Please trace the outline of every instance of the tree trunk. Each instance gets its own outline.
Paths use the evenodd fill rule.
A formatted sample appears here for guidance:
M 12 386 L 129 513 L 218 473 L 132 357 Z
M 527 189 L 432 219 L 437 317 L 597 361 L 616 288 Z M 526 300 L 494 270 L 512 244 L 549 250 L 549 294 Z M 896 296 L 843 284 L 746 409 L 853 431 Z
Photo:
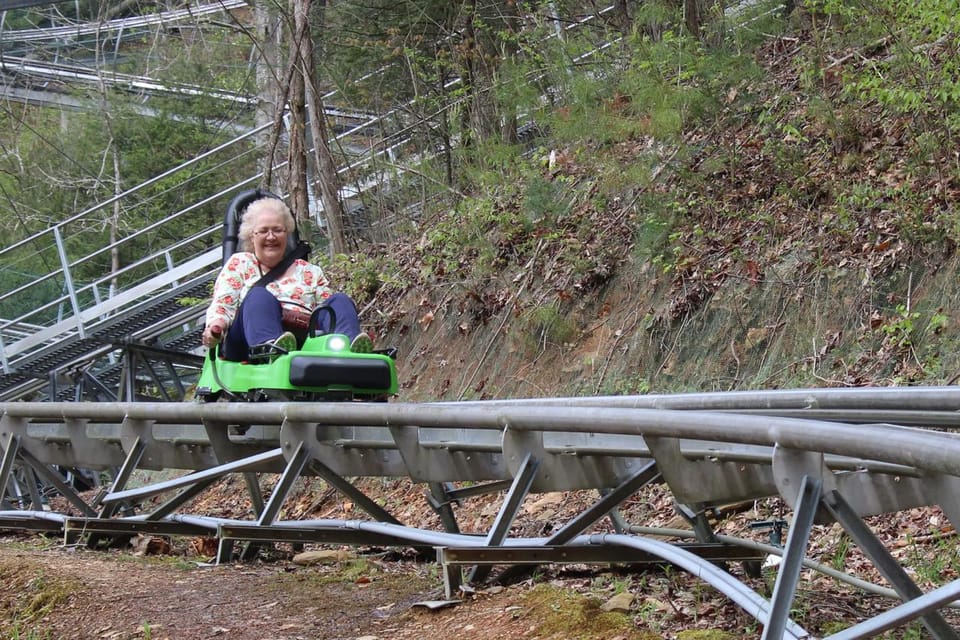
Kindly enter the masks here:
M 328 143 L 329 135 L 325 118 L 325 109 L 319 89 L 313 45 L 308 17 L 310 16 L 310 0 L 303 0 L 303 12 L 297 14 L 297 32 L 305 35 L 298 39 L 302 44 L 300 66 L 302 77 L 306 79 L 306 90 L 307 110 L 313 142 L 313 156 L 316 168 L 316 183 L 319 190 L 325 218 L 331 255 L 345 253 L 347 244 L 343 224 L 343 210 L 339 196 L 341 185 L 337 172 L 336 163 Z M 299 22 L 302 16 L 303 24 Z
M 255 25 L 255 46 L 257 101 L 255 112 L 255 127 L 259 129 L 273 122 L 277 114 L 282 112 L 286 96 L 286 82 L 282 80 L 280 73 L 281 68 L 279 50 L 282 33 L 282 23 L 277 12 L 275 4 L 270 2 L 256 2 L 254 7 Z M 256 136 L 255 143 L 260 153 L 263 177 L 260 187 L 271 191 L 274 187 L 273 169 L 278 159 L 276 151 L 278 145 L 277 132 L 264 128 L 263 132 Z
M 309 31 L 300 27 L 308 22 L 303 12 L 308 2 L 304 0 L 290 0 L 290 13 L 293 18 L 293 32 L 289 49 L 289 58 L 292 71 L 288 99 L 288 134 L 289 138 L 288 161 L 288 179 L 289 205 L 298 221 L 305 218 L 309 209 L 309 201 L 307 189 L 307 160 L 305 138 L 305 84 L 301 65 L 303 41 L 309 38 Z
M 96 34 L 95 63 L 97 74 L 99 109 L 104 121 L 104 128 L 107 134 L 107 147 L 104 152 L 112 160 L 113 178 L 113 191 L 111 195 L 115 196 L 121 192 L 121 184 L 120 159 L 113 127 L 112 112 L 109 101 L 109 94 L 103 78 L 102 70 L 104 66 L 101 62 L 101 41 L 99 27 Z M 108 297 L 113 297 L 118 285 L 117 277 L 120 267 L 120 256 L 117 244 L 119 238 L 120 216 L 121 210 L 119 200 L 115 200 L 112 207 L 112 213 L 108 222 L 109 227 L 110 257 L 110 272 L 112 276 L 110 282 Z M 99 8 L 100 24 L 103 24 L 103 16 L 107 8 L 105 2 L 101 2 Z
M 623 35 L 628 35 L 632 29 L 632 19 L 629 8 L 630 2 L 629 0 L 616 0 L 614 4 L 616 19 L 619 29 Z
M 482 19 L 478 14 L 477 0 L 468 0 L 464 3 L 462 27 L 463 41 L 460 51 L 463 84 L 467 97 L 465 105 L 462 139 L 467 146 L 472 139 L 485 140 L 497 132 L 496 111 L 491 90 L 493 73 L 491 67 L 491 57 L 488 52 L 489 36 L 476 28 Z
M 712 20 L 719 21 L 723 19 L 725 3 L 721 0 L 683 0 L 684 19 L 686 27 L 693 36 L 702 42 L 710 44 L 718 44 L 722 36 L 722 27 L 710 28 Z M 711 17 L 710 13 L 715 14 Z
M 684 0 L 684 18 L 685 24 L 690 34 L 699 40 L 702 38 L 703 17 L 705 0 Z
M 501 138 L 503 142 L 510 144 L 518 143 L 518 118 L 515 104 L 511 104 L 508 108 L 501 104 L 497 110 L 500 114 Z M 520 32 L 520 16 L 515 2 L 506 2 L 503 7 L 501 13 L 504 23 L 503 31 L 513 33 Z M 517 56 L 519 49 L 517 42 L 511 38 L 506 38 L 503 43 L 502 50 L 503 59 L 512 61 Z M 498 106 L 494 102 L 495 109 Z

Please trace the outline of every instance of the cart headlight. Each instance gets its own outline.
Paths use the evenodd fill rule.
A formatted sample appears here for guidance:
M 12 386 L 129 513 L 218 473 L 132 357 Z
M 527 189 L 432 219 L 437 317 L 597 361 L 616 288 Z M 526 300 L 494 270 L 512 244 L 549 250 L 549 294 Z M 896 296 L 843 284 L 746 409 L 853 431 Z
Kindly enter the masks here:
M 345 351 L 348 347 L 348 342 L 344 337 L 337 335 L 334 336 L 331 336 L 327 343 L 327 348 L 332 351 Z

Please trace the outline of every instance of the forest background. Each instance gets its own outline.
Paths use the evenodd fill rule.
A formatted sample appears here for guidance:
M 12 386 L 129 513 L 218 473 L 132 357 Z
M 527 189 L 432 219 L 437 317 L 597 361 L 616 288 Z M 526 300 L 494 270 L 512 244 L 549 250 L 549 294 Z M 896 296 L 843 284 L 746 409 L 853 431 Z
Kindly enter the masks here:
M 8 213 L 0 218 L 0 234 L 14 242 L 151 179 L 160 186 L 132 207 L 120 200 L 89 219 L 67 245 L 82 254 L 163 220 L 182 203 L 201 202 L 223 184 L 255 176 L 258 185 L 287 195 L 324 268 L 356 298 L 381 336 L 413 325 L 398 320 L 406 312 L 426 328 L 438 309 L 451 310 L 447 330 L 487 345 L 488 335 L 471 331 L 514 317 L 512 346 L 529 361 L 560 359 L 569 373 L 557 392 L 596 393 L 811 385 L 951 382 L 958 371 L 954 251 L 957 236 L 958 16 L 954 2 L 840 1 L 730 3 L 684 0 L 592 4 L 555 2 L 303 2 L 234 7 L 224 16 L 149 30 L 127 41 L 98 34 L 55 50 L 93 64 L 101 82 L 58 87 L 92 108 L 73 111 L 4 101 L 0 114 L 0 196 Z M 148 13 L 166 7 L 158 3 L 88 3 L 68 20 L 55 5 L 5 12 L 7 30 Z M 220 222 L 222 201 L 159 227 L 171 243 Z M 187 180 L 165 174 L 187 158 L 200 158 L 249 126 L 256 129 L 228 164 L 215 157 L 193 164 Z M 90 278 L 115 271 L 149 248 L 132 241 L 83 264 Z M 313 117 L 330 109 L 378 115 L 377 123 L 343 144 L 333 117 Z M 634 320 L 612 329 L 602 345 L 586 345 L 612 304 L 630 304 Z M 169 90 L 148 95 L 106 82 L 114 73 L 153 78 Z M 37 275 L 0 266 L 0 289 L 7 290 Z M 4 302 L 0 315 L 14 317 L 35 303 L 30 292 Z M 447 394 L 484 397 L 492 391 L 464 384 Z M 403 145 L 382 153 L 397 129 L 404 131 Z M 400 310 L 388 307 L 412 291 L 418 297 Z M 43 56 L 44 50 L 9 51 L 5 55 Z

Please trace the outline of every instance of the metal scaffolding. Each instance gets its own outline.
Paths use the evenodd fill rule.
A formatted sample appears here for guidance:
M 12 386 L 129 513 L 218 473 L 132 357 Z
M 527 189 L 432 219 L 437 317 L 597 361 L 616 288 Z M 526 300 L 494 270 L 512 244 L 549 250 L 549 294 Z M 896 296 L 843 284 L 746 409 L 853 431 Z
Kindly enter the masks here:
M 956 527 L 960 519 L 960 437 L 949 431 L 960 422 L 960 388 L 820 389 L 709 394 L 413 404 L 395 403 L 0 403 L 0 491 L 5 503 L 0 526 L 58 532 L 73 543 L 86 535 L 89 544 L 137 533 L 215 536 L 219 541 L 218 562 L 253 558 L 264 544 L 274 542 L 401 546 L 437 551 L 448 598 L 455 598 L 464 582 L 485 582 L 494 565 L 507 566 L 496 578 L 503 581 L 536 564 L 564 562 L 671 563 L 694 574 L 729 597 L 764 626 L 764 638 L 810 638 L 789 616 L 812 525 L 838 522 L 873 563 L 903 604 L 877 617 L 861 621 L 834 637 L 860 639 L 918 618 L 937 640 L 958 637 L 941 609 L 956 599 L 957 581 L 924 594 L 864 522 L 863 517 L 937 504 Z M 713 532 L 707 513 L 729 502 L 779 496 L 794 511 L 772 597 L 768 600 L 716 565 L 732 561 L 755 566 L 767 553 Z M 622 520 L 617 507 L 650 483 L 664 483 L 691 526 L 692 542 L 670 544 L 650 537 Z M 430 488 L 430 503 L 440 516 L 442 532 L 407 526 L 361 491 L 356 478 L 407 477 Z M 578 489 L 597 491 L 596 501 L 545 538 L 510 537 L 511 525 L 529 494 Z M 320 476 L 365 512 L 367 520 L 282 521 L 281 509 L 295 483 L 304 476 Z M 241 474 L 249 490 L 255 513 L 250 520 L 224 519 L 186 510 L 193 499 L 226 474 Z M 493 524 L 484 536 L 461 534 L 451 503 L 484 492 L 502 492 L 503 498 Z M 114 469 L 112 485 L 88 504 L 56 475 L 59 468 Z M 51 514 L 24 488 L 39 479 L 53 484 L 82 515 Z M 183 469 L 182 477 L 139 488 L 127 486 L 135 469 Z M 257 472 L 280 474 L 267 500 L 262 500 Z M 615 534 L 591 533 L 591 528 L 604 517 L 615 522 Z M 153 497 L 162 500 L 150 512 L 138 513 L 137 507 Z M 941 430 L 912 426 L 935 423 Z

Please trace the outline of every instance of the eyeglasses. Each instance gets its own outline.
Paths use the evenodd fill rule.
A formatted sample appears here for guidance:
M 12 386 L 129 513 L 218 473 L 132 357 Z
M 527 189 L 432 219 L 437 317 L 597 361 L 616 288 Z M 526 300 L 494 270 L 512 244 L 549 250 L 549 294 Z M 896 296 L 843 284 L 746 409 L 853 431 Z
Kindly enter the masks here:
M 261 237 L 265 237 L 271 234 L 275 236 L 279 236 L 283 235 L 287 233 L 286 229 L 282 228 L 266 228 L 264 229 L 259 229 L 254 231 L 253 235 Z

